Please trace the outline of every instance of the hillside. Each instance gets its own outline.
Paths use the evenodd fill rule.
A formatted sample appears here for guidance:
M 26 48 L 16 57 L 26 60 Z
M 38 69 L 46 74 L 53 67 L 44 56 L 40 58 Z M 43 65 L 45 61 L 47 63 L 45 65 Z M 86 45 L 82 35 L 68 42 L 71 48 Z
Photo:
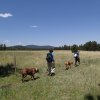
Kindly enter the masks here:
M 50 45 L 44 46 L 32 45 L 26 45 L 27 48 L 38 49 L 46 49 L 55 48 L 52 46 L 48 46 Z
M 41 49 L 46 50 L 53 48 L 55 47 L 51 46 L 48 46 L 50 45 L 44 46 L 32 45 L 28 45 L 24 46 L 20 45 L 17 45 L 13 46 L 7 47 L 7 49 L 18 50 L 43 50 Z

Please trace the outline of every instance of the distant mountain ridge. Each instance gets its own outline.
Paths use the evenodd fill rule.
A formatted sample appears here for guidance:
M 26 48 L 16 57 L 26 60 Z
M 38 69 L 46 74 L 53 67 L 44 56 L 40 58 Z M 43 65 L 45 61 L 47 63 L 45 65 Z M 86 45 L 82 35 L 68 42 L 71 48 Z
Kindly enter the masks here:
M 28 45 L 24 46 L 20 45 L 16 45 L 14 46 L 10 46 L 7 48 L 12 49 L 16 49 L 14 50 L 21 49 L 19 50 L 24 49 L 50 49 L 55 47 L 53 46 L 47 45 L 43 46 L 33 45 Z
M 47 45 L 45 46 L 31 45 L 26 45 L 27 48 L 40 49 L 47 49 L 54 48 L 54 46 Z

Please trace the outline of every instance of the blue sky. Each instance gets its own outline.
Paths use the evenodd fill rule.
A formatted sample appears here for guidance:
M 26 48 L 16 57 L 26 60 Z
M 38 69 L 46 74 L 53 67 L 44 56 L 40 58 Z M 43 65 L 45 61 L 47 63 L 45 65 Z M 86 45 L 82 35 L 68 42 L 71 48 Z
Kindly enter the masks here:
M 31 44 L 36 45 L 44 45 L 61 46 L 66 44 L 68 45 L 79 44 L 83 44 L 88 41 L 98 41 L 96 42 L 100 43 L 100 0 L 0 0 L 0 43 L 5 43 L 9 46 L 10 45 L 27 45 Z

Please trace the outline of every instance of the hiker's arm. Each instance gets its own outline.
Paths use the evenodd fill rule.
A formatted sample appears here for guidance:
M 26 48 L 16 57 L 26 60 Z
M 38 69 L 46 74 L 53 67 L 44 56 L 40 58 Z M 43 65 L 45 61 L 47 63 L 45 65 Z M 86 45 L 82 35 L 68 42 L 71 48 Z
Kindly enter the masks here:
M 52 54 L 52 61 L 55 62 L 54 57 Z

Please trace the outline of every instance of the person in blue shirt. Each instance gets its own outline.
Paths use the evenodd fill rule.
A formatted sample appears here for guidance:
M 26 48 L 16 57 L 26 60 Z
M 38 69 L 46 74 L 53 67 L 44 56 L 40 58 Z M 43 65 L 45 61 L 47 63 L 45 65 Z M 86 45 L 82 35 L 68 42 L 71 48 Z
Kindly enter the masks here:
M 78 50 L 74 52 L 75 64 L 76 67 L 77 63 L 77 61 L 79 65 L 80 63 L 79 51 Z
M 48 74 L 48 75 L 53 76 L 51 75 L 55 75 L 55 71 L 54 73 L 55 67 L 55 62 L 53 53 L 53 49 L 51 49 L 50 48 L 49 53 L 48 52 L 46 57 L 48 69 L 47 68 Z

